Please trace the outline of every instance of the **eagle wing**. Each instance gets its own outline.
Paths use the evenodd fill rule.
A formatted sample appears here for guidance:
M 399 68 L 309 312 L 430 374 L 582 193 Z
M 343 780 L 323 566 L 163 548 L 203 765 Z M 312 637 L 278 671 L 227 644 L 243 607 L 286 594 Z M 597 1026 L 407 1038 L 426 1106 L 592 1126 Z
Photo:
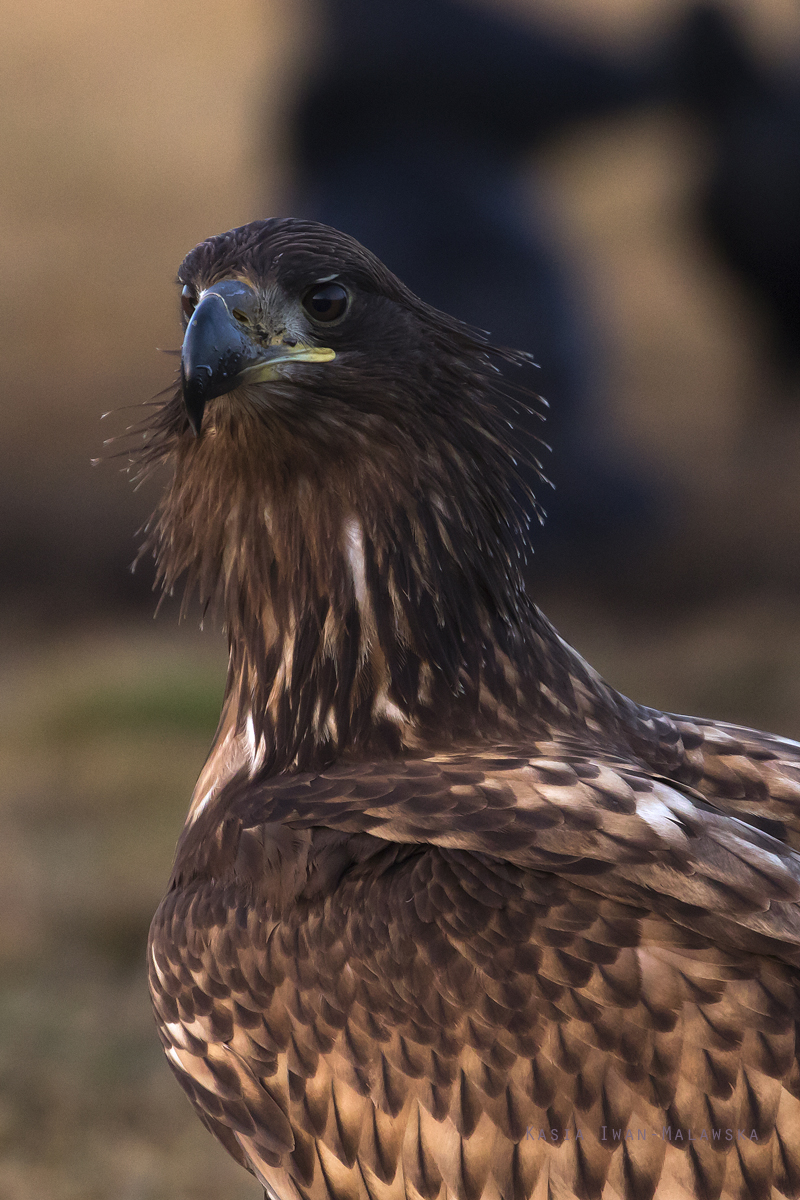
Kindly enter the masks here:
M 735 725 L 679 716 L 671 718 L 685 754 L 687 778 L 719 807 L 800 850 L 800 743 L 793 740 Z
M 210 807 L 184 835 L 171 886 L 150 931 L 151 982 L 167 1058 L 205 1122 L 274 1195 L 322 1200 L 399 1200 L 407 1196 L 463 1198 L 745 1196 L 800 1193 L 800 1074 L 797 1059 L 800 857 L 785 843 L 712 804 L 701 792 L 650 773 L 645 768 L 562 741 L 524 752 L 493 746 L 483 754 L 339 765 L 325 772 L 230 784 L 221 820 Z

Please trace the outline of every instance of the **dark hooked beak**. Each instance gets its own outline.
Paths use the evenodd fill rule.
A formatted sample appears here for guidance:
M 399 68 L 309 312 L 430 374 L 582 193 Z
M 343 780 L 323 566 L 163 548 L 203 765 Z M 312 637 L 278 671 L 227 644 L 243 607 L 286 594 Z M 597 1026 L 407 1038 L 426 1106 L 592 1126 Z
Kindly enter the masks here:
M 275 377 L 275 365 L 292 361 L 315 362 L 329 361 L 335 357 L 335 352 L 327 348 L 281 343 L 265 346 L 255 342 L 248 332 L 245 322 L 248 312 L 255 308 L 255 297 L 251 289 L 239 281 L 228 280 L 207 289 L 202 295 L 187 326 L 182 347 L 181 368 L 183 399 L 190 425 L 196 437 L 200 434 L 205 406 L 211 400 L 232 391 L 240 385 L 258 383 Z

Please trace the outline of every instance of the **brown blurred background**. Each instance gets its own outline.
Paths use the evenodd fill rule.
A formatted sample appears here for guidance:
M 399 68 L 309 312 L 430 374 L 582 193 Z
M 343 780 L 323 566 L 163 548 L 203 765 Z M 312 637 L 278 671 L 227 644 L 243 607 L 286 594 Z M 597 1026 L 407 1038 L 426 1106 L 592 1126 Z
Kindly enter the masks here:
M 223 682 L 225 649 L 217 633 L 178 623 L 174 605 L 152 622 L 151 572 L 128 573 L 136 529 L 153 506 L 154 490 L 133 493 L 114 461 L 90 468 L 104 437 L 125 427 L 124 413 L 99 424 L 101 412 L 144 401 L 171 381 L 175 362 L 157 351 L 180 344 L 173 274 L 187 249 L 209 234 L 285 209 L 294 171 L 288 116 L 324 42 L 320 15 L 312 0 L 258 3 L 43 0 L 7 10 L 0 59 L 4 169 L 0 187 L 4 369 L 0 526 L 0 1195 L 27 1200 L 257 1197 L 260 1192 L 200 1127 L 162 1060 L 149 1013 L 143 958 L 147 926 L 165 883 L 188 798 L 214 728 Z M 555 237 L 588 302 L 599 355 L 605 435 L 635 467 L 669 491 L 669 519 L 613 573 L 551 575 L 540 601 L 568 638 L 615 684 L 642 702 L 800 734 L 800 386 L 774 362 L 763 307 L 711 250 L 699 227 L 695 202 L 710 161 L 707 130 L 674 106 L 653 106 L 572 127 L 536 152 L 536 187 L 546 193 Z M 680 0 L 495 0 L 494 8 L 616 54 L 657 43 L 688 9 Z M 800 56 L 800 12 L 792 0 L 729 0 L 758 62 L 784 71 Z

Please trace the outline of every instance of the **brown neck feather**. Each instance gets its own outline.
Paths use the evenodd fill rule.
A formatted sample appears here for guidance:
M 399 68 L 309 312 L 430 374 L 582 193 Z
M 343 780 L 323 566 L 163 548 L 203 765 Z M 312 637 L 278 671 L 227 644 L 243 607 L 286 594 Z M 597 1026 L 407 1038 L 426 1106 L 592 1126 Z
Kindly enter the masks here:
M 345 452 L 325 456 L 314 443 L 283 442 L 240 394 L 234 412 L 222 403 L 200 439 L 175 438 L 169 448 L 175 471 L 150 538 L 164 587 L 170 591 L 181 574 L 204 605 L 215 604 L 222 610 L 231 649 L 224 711 L 209 769 L 218 758 L 254 773 L 322 768 L 341 756 L 423 751 L 488 739 L 503 741 L 625 720 L 629 709 L 561 639 L 526 596 L 511 529 L 504 519 L 503 479 L 461 478 L 469 462 L 448 463 L 433 456 L 413 469 L 395 444 L 376 442 L 354 462 Z
M 200 440 L 181 440 L 175 454 L 175 472 L 153 533 L 162 581 L 168 590 L 185 573 L 189 590 L 221 608 L 231 646 L 226 711 L 241 732 L 250 720 L 264 770 L 317 766 L 345 752 L 391 752 L 489 728 L 509 733 L 532 703 L 531 681 L 541 656 L 551 656 L 560 643 L 525 595 L 520 570 L 507 536 L 487 527 L 487 505 L 464 502 L 438 463 L 426 463 L 424 481 L 408 471 L 391 445 L 375 448 L 366 466 L 309 456 L 286 470 L 287 452 L 258 421 L 243 420 L 241 398 L 233 421 L 222 411 Z

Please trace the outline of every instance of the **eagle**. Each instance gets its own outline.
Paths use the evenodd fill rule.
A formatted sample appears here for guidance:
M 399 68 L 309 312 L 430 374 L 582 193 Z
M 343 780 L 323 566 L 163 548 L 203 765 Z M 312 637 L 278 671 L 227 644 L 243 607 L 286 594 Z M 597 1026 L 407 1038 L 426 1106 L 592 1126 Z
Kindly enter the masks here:
M 166 894 L 151 925 L 147 964 L 158 1027 L 169 1064 L 204 1124 L 274 1200 L 649 1200 L 800 1196 L 800 744 L 766 733 L 641 707 L 610 687 L 557 633 L 526 591 L 529 504 L 514 434 L 513 352 L 421 301 L 358 242 L 330 228 L 296 219 L 266 219 L 203 241 L 186 256 L 178 274 L 184 327 L 180 383 L 147 411 L 133 458 L 143 472 L 165 465 L 168 479 L 145 541 L 165 590 L 179 582 L 223 616 L 230 657 L 220 723 L 192 798 Z

